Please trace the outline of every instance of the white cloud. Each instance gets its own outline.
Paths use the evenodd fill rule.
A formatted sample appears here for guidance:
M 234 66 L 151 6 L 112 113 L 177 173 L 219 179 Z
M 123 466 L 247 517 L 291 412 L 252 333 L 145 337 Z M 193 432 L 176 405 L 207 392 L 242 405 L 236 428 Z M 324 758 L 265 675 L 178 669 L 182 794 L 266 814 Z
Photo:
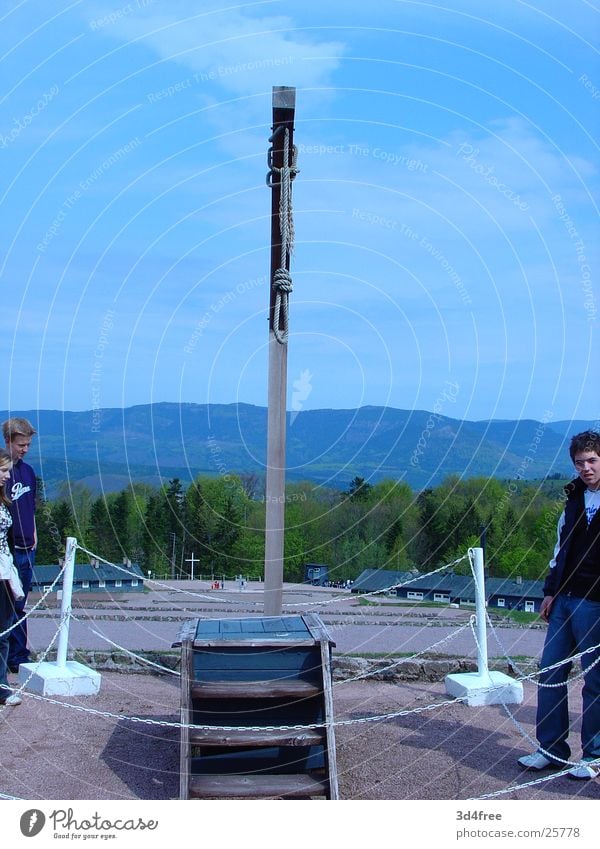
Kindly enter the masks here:
M 116 16 L 114 11 L 103 5 L 96 7 L 94 19 L 87 19 L 96 33 L 128 41 L 139 40 L 161 59 L 177 62 L 228 93 L 243 96 L 270 89 L 275 76 L 286 81 L 274 83 L 307 87 L 327 84 L 345 47 L 341 42 L 316 41 L 310 32 L 296 28 L 293 20 L 287 16 L 252 16 L 240 8 L 198 12 L 198 4 L 187 0 L 172 0 L 169 4 L 154 2 L 142 9 L 130 4 L 132 12 Z M 97 23 L 106 19 L 112 13 L 114 20 L 102 27 Z

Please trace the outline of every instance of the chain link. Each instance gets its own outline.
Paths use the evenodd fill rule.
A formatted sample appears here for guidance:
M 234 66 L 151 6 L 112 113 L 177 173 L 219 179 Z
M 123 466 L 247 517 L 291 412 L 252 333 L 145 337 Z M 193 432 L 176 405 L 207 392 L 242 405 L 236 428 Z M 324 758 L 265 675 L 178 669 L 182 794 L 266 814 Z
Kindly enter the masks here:
M 38 600 L 27 612 L 4 631 L 0 633 L 0 638 L 1 638 L 12 632 L 16 627 L 29 618 L 34 611 L 37 610 L 54 589 L 55 586 L 63 574 L 67 565 L 63 565 L 55 579 L 49 587 L 41 596 Z

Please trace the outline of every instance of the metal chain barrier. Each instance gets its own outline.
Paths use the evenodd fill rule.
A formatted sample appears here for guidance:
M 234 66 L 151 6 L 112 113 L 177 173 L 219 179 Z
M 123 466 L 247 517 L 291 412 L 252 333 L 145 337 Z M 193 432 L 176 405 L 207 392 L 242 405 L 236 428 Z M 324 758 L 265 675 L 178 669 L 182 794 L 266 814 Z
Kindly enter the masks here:
M 376 670 L 377 675 L 390 670 L 404 662 L 412 661 L 447 642 L 451 641 L 456 636 L 470 626 L 471 621 L 465 623 L 450 634 L 428 647 L 417 652 L 412 655 L 402 658 Z M 334 688 L 358 681 L 373 675 L 370 671 L 357 676 L 339 681 L 334 684 Z
M 103 711 L 77 704 L 73 704 L 33 693 L 26 693 L 27 697 L 92 715 L 120 721 L 172 728 L 186 728 L 196 730 L 217 730 L 226 732 L 239 730 L 264 731 L 287 731 L 326 727 L 326 723 L 317 723 L 310 725 L 266 726 L 212 726 L 164 721 Z M 401 717 L 424 713 L 465 702 L 467 697 L 458 697 L 428 704 L 424 706 L 354 719 L 340 720 L 333 722 L 334 727 L 340 727 L 388 721 Z M 565 764 L 567 768 L 555 774 L 474 798 L 483 800 L 514 792 L 564 775 L 574 766 L 580 765 L 582 762 L 570 762 L 555 758 Z M 385 671 L 405 661 L 414 659 L 449 640 L 468 627 L 473 630 L 473 615 L 470 620 L 451 634 L 408 658 L 403 658 L 378 671 Z M 590 652 L 598 650 L 599 646 L 594 646 L 572 657 L 541 670 L 522 676 L 515 680 L 523 681 L 530 680 L 541 673 L 571 662 Z M 93 633 L 135 658 L 159 669 L 178 676 L 178 673 L 147 660 L 120 646 L 97 631 L 91 629 Z M 77 544 L 77 548 L 109 565 L 115 566 L 127 574 L 139 576 L 123 567 L 102 558 Z M 530 736 L 511 713 L 507 706 L 502 705 L 522 736 L 536 746 Z M 472 563 L 471 552 L 439 568 L 430 574 L 438 573 L 468 558 Z M 51 586 L 27 615 L 31 614 L 42 602 L 53 589 L 64 571 L 64 566 Z M 56 632 L 38 663 L 42 663 L 59 635 L 63 621 L 63 617 Z M 507 660 L 513 663 L 510 657 L 504 650 L 496 631 L 487 616 L 487 620 Z M 364 594 L 368 596 L 391 590 L 401 584 L 395 584 L 386 589 Z M 179 589 L 157 581 L 152 581 L 172 592 Z M 179 591 L 197 597 L 215 599 L 206 595 L 185 591 Z M 367 673 L 338 684 L 348 683 L 367 677 Z M 21 693 L 34 673 L 33 671 L 17 692 Z M 423 576 L 419 575 L 401 585 L 416 581 Z M 496 688 L 492 686 L 481 688 L 482 693 Z M 0 794 L 0 798 L 12 799 L 17 797 Z M 586 765 L 600 763 L 600 759 L 592 762 L 586 761 Z M 330 603 L 341 600 L 337 598 L 325 602 Z M 85 624 L 79 618 L 75 617 L 80 624 Z M 600 661 L 600 657 L 594 661 L 594 665 Z M 565 686 L 561 684 L 545 686 Z
M 143 663 L 180 678 L 180 673 L 149 660 L 119 645 L 100 632 L 92 628 L 81 618 L 71 614 L 73 618 L 86 627 L 97 636 L 124 653 Z M 388 666 L 378 669 L 378 674 L 392 669 L 403 662 L 413 660 L 445 643 L 450 641 L 469 626 L 469 622 L 459 627 L 449 635 L 410 656 L 391 662 Z M 101 560 L 108 565 L 111 565 L 132 576 L 137 574 L 119 565 L 111 563 L 77 543 L 77 547 L 89 556 Z M 435 574 L 449 568 L 466 559 L 467 554 L 449 563 L 428 574 Z M 336 683 L 336 686 L 354 682 L 368 677 L 372 673 L 368 672 Z M 402 583 L 402 585 L 414 583 L 421 575 Z M 390 588 L 377 592 L 386 592 L 401 584 L 394 584 Z M 328 600 L 327 604 L 340 599 L 347 599 L 347 597 L 338 597 L 338 599 Z M 205 595 L 188 592 L 198 597 L 205 598 Z M 169 585 L 155 582 L 170 589 Z M 376 593 L 367 593 L 363 596 L 372 595 Z M 216 600 L 211 597 L 211 601 Z
M 180 673 L 167 667 L 156 663 L 118 644 L 105 635 L 93 628 L 84 620 L 71 613 L 71 617 L 81 625 L 87 628 L 92 633 L 105 641 L 112 646 L 138 661 L 166 673 L 180 677 Z
M 33 668 L 26 679 L 18 688 L 13 690 L 14 694 L 19 696 L 24 695 L 29 698 L 32 694 L 24 691 L 25 689 L 32 678 L 36 673 L 41 663 L 45 662 L 47 656 L 51 650 L 60 633 L 60 630 L 64 622 L 70 617 L 67 614 L 61 618 L 57 630 L 46 648 L 38 659 L 33 663 Z M 1 715 L 4 712 L 0 712 L 0 719 L 5 718 Z
M 502 795 L 565 775 L 574 767 L 581 766 L 583 761 L 571 761 L 557 757 L 540 746 L 523 727 L 513 714 L 506 703 L 501 702 L 503 709 L 519 733 L 534 749 L 555 762 L 564 764 L 566 768 L 549 776 L 526 783 L 479 797 L 479 799 L 491 798 Z M 600 649 L 600 645 L 593 646 L 577 654 L 532 673 L 525 674 L 507 653 L 486 609 L 486 623 L 490 628 L 506 660 L 520 674 L 515 680 L 521 682 L 531 680 L 537 676 L 567 664 L 571 664 L 575 660 Z M 538 687 L 554 688 L 566 687 L 575 680 L 584 675 L 600 661 L 600 654 L 588 667 L 567 681 L 554 684 L 548 684 L 537 681 L 535 682 Z M 472 553 L 469 549 L 469 558 L 477 590 L 478 589 L 477 578 L 474 568 Z M 600 763 L 600 758 L 593 761 L 585 761 L 585 765 L 596 765 Z M 473 627 L 473 636 L 477 643 L 477 636 Z
M 161 727 L 176 728 L 186 728 L 192 730 L 245 731 L 291 731 L 331 727 L 330 723 L 322 723 L 273 726 L 222 726 L 180 723 L 176 721 L 156 720 L 145 717 L 130 716 L 96 709 L 77 704 L 73 704 L 37 694 L 29 693 L 28 697 L 61 707 L 65 707 L 76 711 L 106 718 Z M 447 706 L 463 702 L 466 697 L 459 697 L 411 709 L 405 709 L 384 714 L 345 720 L 339 720 L 333 723 L 333 727 L 338 727 L 392 720 L 399 717 L 431 711 Z
M 182 594 L 193 598 L 205 600 L 214 603 L 225 600 L 221 597 L 210 596 L 205 593 L 188 590 L 173 586 L 157 579 L 144 578 L 145 582 L 164 589 L 175 594 Z M 282 607 L 291 608 L 300 607 L 305 608 L 322 607 L 339 602 L 354 601 L 351 596 L 346 595 L 313 602 L 296 602 L 284 603 Z M 138 574 L 119 564 L 114 563 L 89 550 L 77 542 L 76 548 L 88 555 L 133 577 L 140 578 Z M 360 598 L 367 598 L 389 592 L 401 586 L 409 586 L 424 576 L 420 574 L 405 581 L 395 583 L 381 589 L 361 594 Z M 468 554 L 466 554 L 427 573 L 427 577 L 437 574 L 458 564 L 467 559 Z M 240 601 L 233 599 L 227 599 L 227 603 L 233 606 L 263 606 L 263 601 Z
M 32 613 L 40 607 L 40 606 L 50 594 L 63 574 L 65 569 L 65 564 L 63 566 L 53 582 L 45 592 L 41 596 L 35 604 L 20 618 L 16 621 L 3 632 L 0 633 L 0 638 L 4 637 L 20 624 L 31 616 Z
M 478 801 L 497 797 L 511 793 L 539 784 L 545 783 L 568 774 L 569 768 L 555 773 L 523 783 L 516 785 L 511 785 L 501 790 L 475 797 L 471 797 L 466 801 Z
M 240 730 L 269 731 L 286 731 L 325 727 L 325 723 L 309 725 L 239 727 L 235 726 L 209 726 L 177 722 L 159 721 L 143 717 L 132 717 L 63 702 L 52 698 L 27 693 L 28 697 L 98 716 L 113 719 L 164 727 L 179 728 L 185 727 L 196 730 L 220 730 L 225 732 Z M 340 727 L 375 722 L 388 721 L 400 717 L 427 712 L 465 701 L 462 697 L 410 709 L 405 709 L 385 714 L 346 720 L 339 720 L 333 723 L 335 727 Z M 502 790 L 475 798 L 482 799 L 493 798 L 520 790 L 538 783 L 559 777 L 578 764 L 563 760 L 567 768 L 553 775 L 516 786 L 510 786 Z M 429 647 L 431 649 L 447 641 L 467 627 L 473 628 L 473 616 L 469 621 L 456 631 Z M 512 715 L 507 706 L 502 705 L 522 736 L 533 743 L 529 735 Z M 39 662 L 41 663 L 50 650 L 60 631 L 60 624 L 58 629 Z M 94 631 L 97 635 L 102 637 L 120 649 L 143 661 L 145 660 Z M 378 671 L 392 668 L 407 658 L 403 658 Z M 34 673 L 32 673 L 17 692 L 21 693 Z M 413 659 L 428 650 L 423 650 L 411 656 Z M 523 676 L 523 680 L 530 679 L 534 674 Z M 151 665 L 163 670 L 158 664 L 147 662 Z M 366 676 L 362 675 L 350 680 L 359 680 Z M 173 670 L 165 670 L 177 675 Z M 598 647 L 592 647 L 591 651 Z M 579 656 L 588 652 L 582 652 Z

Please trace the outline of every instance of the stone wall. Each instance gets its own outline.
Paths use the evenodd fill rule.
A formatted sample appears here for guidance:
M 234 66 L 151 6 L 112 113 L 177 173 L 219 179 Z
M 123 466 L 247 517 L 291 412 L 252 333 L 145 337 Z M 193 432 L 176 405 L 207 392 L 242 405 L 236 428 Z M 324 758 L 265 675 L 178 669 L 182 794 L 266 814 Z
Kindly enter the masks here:
M 476 661 L 469 658 L 436 658 L 402 659 L 397 660 L 364 658 L 359 656 L 333 656 L 332 663 L 333 681 L 356 680 L 367 680 L 384 681 L 389 683 L 407 681 L 421 681 L 432 682 L 443 681 L 446 675 L 451 674 L 477 671 Z M 74 652 L 69 658 L 78 661 L 99 671 L 115 671 L 125 673 L 148 674 L 165 674 L 158 667 L 179 672 L 180 652 L 141 651 L 137 653 L 137 658 L 122 651 L 87 650 Z M 511 674 L 516 674 L 515 670 L 509 668 L 506 661 L 490 661 L 489 668 Z M 537 669 L 537 661 L 532 660 L 519 663 L 519 669 L 527 675 Z M 47 660 L 56 660 L 56 652 L 48 654 Z

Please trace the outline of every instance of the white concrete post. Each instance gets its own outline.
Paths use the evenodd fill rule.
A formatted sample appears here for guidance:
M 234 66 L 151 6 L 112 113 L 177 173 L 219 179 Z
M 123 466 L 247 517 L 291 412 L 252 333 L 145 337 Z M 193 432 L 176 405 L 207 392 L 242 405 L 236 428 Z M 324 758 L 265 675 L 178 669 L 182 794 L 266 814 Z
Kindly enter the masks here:
M 483 548 L 473 548 L 474 569 L 476 614 L 476 623 L 478 670 L 479 676 L 487 675 L 488 669 L 487 635 L 486 618 L 486 604 Z
M 487 647 L 486 607 L 483 548 L 473 548 L 473 568 L 475 584 L 476 618 L 476 631 L 478 669 L 477 673 L 459 673 L 447 675 L 445 680 L 446 692 L 453 697 L 462 699 L 470 706 L 478 706 L 498 704 L 520 704 L 523 700 L 523 688 L 522 683 L 514 680 L 504 673 L 497 671 L 489 671 Z
M 66 541 L 65 558 L 65 568 L 63 574 L 63 589 L 61 603 L 61 619 L 60 632 L 58 637 L 57 658 L 56 662 L 58 667 L 66 667 L 69 633 L 69 626 L 72 608 L 72 593 L 75 559 L 77 542 L 76 538 L 68 537 Z
M 101 674 L 76 661 L 67 661 L 67 654 L 69 639 L 69 629 L 72 606 L 72 595 L 77 539 L 69 536 L 66 541 L 65 554 L 65 568 L 63 572 L 63 589 L 61 601 L 61 622 L 58 635 L 57 658 L 56 662 L 43 661 L 21 664 L 19 668 L 19 681 L 29 692 L 51 696 L 57 695 L 66 696 L 94 695 L 99 692 L 101 684 Z

